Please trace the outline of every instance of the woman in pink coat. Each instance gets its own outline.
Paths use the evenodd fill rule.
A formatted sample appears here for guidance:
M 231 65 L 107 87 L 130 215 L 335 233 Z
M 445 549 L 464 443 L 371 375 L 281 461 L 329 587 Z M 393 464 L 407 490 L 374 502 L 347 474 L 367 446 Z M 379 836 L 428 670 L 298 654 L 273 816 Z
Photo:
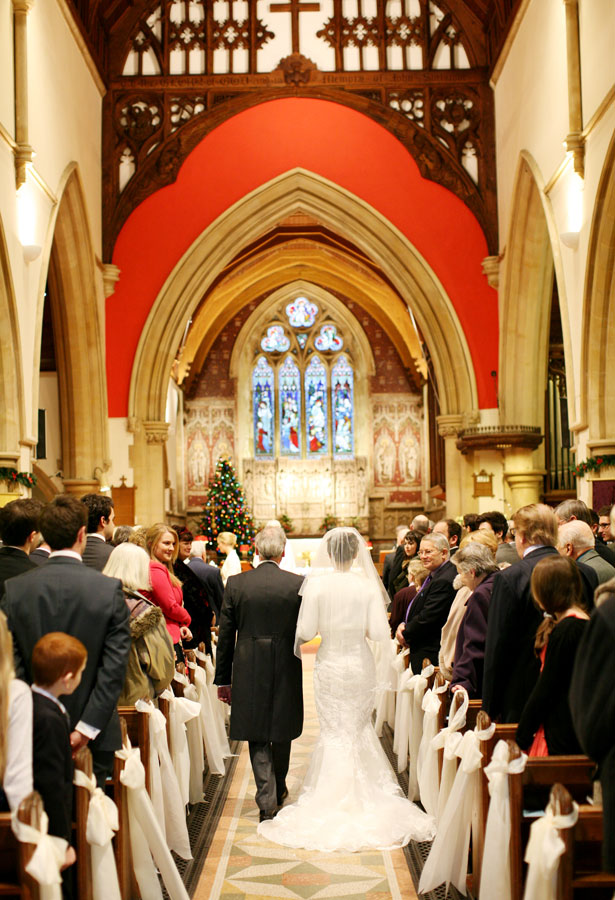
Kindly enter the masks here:
M 173 571 L 173 564 L 178 554 L 178 537 L 176 532 L 163 523 L 158 523 L 149 528 L 146 535 L 146 544 L 150 557 L 150 577 L 152 588 L 149 599 L 161 609 L 165 618 L 166 625 L 173 642 L 177 659 L 183 661 L 183 653 L 181 643 L 182 638 L 189 640 L 192 636 L 189 626 L 191 617 L 184 607 L 181 583 Z

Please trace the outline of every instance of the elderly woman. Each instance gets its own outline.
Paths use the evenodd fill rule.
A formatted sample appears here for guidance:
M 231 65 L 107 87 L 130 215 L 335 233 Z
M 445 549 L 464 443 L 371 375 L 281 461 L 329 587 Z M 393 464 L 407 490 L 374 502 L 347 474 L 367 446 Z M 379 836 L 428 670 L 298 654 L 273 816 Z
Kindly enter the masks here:
M 487 614 L 495 577 L 499 571 L 492 548 L 475 541 L 469 541 L 464 547 L 464 542 L 453 559 L 463 585 L 471 591 L 465 605 L 465 612 L 458 630 L 455 647 L 451 687 L 452 692 L 464 687 L 471 699 L 479 699 L 482 693 L 484 654 L 487 629 Z
M 174 672 L 174 649 L 161 609 L 146 599 L 142 592 L 151 590 L 149 564 L 149 559 L 145 550 L 134 544 L 125 541 L 113 550 L 103 570 L 104 575 L 120 579 L 130 616 L 131 646 L 123 689 L 117 704 L 131 706 L 140 698 L 153 698 L 162 692 L 171 683 Z
M 409 560 L 407 569 L 408 577 L 408 585 L 395 593 L 391 607 L 390 616 L 390 622 L 391 634 L 394 637 L 398 627 L 405 619 L 406 614 L 409 605 L 415 597 L 428 575 L 428 571 L 423 565 L 420 559 L 415 556 Z

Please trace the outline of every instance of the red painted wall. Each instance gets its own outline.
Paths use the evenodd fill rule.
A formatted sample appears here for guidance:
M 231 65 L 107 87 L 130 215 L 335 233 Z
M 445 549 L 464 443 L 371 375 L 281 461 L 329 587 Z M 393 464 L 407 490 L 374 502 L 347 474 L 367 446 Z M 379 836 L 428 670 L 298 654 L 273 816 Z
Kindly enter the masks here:
M 486 240 L 475 217 L 457 197 L 439 185 L 422 178 L 412 157 L 390 132 L 362 114 L 332 102 L 302 98 L 271 101 L 238 114 L 205 137 L 183 164 L 176 182 L 148 197 L 130 216 L 118 236 L 112 261 L 122 272 L 114 294 L 107 301 L 107 373 L 110 416 L 126 416 L 131 372 L 138 341 L 152 304 L 177 261 L 207 226 L 247 193 L 289 170 L 299 166 L 337 183 L 374 207 L 405 235 L 429 263 L 449 295 L 464 329 L 474 364 L 481 408 L 497 406 L 491 370 L 497 369 L 498 349 L 497 299 L 481 271 L 481 262 L 487 254 Z

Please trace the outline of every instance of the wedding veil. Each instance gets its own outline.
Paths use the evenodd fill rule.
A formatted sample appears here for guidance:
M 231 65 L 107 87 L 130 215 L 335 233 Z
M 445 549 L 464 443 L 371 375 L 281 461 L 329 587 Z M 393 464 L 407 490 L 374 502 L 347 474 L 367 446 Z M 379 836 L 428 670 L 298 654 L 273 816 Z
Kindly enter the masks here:
M 326 533 L 320 542 L 311 561 L 310 569 L 300 589 L 299 594 L 303 595 L 310 584 L 315 579 L 320 579 L 337 571 L 346 566 L 352 560 L 350 571 L 365 580 L 373 590 L 381 596 L 385 611 L 390 600 L 373 563 L 370 551 L 364 539 L 354 527 L 335 527 Z

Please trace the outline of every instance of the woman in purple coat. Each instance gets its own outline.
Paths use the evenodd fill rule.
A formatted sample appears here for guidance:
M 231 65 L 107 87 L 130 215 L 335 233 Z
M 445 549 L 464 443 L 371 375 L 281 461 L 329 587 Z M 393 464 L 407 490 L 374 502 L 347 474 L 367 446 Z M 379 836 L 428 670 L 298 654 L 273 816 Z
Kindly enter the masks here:
M 471 541 L 467 546 L 460 549 L 452 558 L 452 562 L 457 568 L 462 583 L 472 591 L 466 602 L 466 609 L 457 634 L 451 683 L 451 691 L 464 687 L 471 699 L 482 698 L 482 686 L 485 644 L 487 629 L 487 614 L 495 577 L 499 570 L 492 552 L 487 546 Z

